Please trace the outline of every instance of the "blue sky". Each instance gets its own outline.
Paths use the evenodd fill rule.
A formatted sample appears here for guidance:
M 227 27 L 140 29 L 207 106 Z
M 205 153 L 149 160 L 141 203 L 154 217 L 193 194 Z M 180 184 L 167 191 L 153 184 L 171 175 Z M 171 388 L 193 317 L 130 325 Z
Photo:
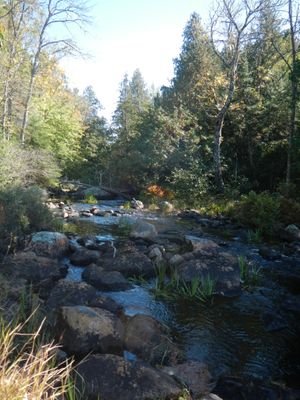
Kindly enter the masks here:
M 67 58 L 61 61 L 63 67 L 69 80 L 70 86 L 78 88 L 82 91 L 86 86 L 91 85 L 104 108 L 102 114 L 109 120 L 115 108 L 119 93 L 119 85 L 125 73 L 131 75 L 135 69 L 139 68 L 147 84 L 156 88 L 168 83 L 173 75 L 173 59 L 179 54 L 182 43 L 182 35 L 185 25 L 194 10 L 199 13 L 205 23 L 207 19 L 209 6 L 213 3 L 210 0 L 105 0 L 94 0 L 95 2 L 91 9 L 92 23 L 87 28 L 87 32 L 77 32 L 75 38 L 84 52 L 91 56 L 84 59 Z

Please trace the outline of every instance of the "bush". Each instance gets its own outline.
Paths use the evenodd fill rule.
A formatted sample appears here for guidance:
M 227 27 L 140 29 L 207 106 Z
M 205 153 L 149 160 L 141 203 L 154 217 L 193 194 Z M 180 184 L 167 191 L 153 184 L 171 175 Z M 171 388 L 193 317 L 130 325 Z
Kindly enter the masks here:
M 208 186 L 207 182 L 206 175 L 197 168 L 189 169 L 180 169 L 176 168 L 172 173 L 171 177 L 169 181 L 176 200 L 181 204 L 192 207 L 196 207 L 200 203 L 204 196 L 207 192 Z
M 43 191 L 37 187 L 23 188 L 18 187 L 0 191 L 0 250 L 10 245 L 15 246 L 23 239 L 25 235 L 35 231 L 56 229 L 57 224 L 51 213 L 43 203 Z
M 287 225 L 290 224 L 295 224 L 300 225 L 300 203 L 290 199 L 283 197 L 282 199 L 281 197 L 280 208 L 280 218 L 283 223 Z
M 56 162 L 51 154 L 41 149 L 25 148 L 19 145 L 8 143 L 10 142 L 0 142 L 0 189 L 12 186 L 21 185 L 37 185 L 46 186 L 57 181 L 59 174 L 59 169 Z
M 251 191 L 248 195 L 242 196 L 241 200 L 237 206 L 236 213 L 237 211 L 236 217 L 242 222 L 254 228 L 259 230 L 263 233 L 267 234 L 271 234 L 277 229 L 280 215 L 280 197 L 276 195 L 272 195 L 266 192 L 263 192 L 258 194 L 253 191 Z

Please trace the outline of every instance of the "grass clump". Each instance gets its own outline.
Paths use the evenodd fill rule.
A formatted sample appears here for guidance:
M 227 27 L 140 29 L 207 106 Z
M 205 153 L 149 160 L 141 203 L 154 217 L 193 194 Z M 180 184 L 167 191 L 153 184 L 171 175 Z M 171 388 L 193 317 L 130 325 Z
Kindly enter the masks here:
M 29 320 L 15 326 L 6 323 L 2 320 L 0 326 L 0 396 L 1 400 L 23 400 L 27 399 L 46 400 L 52 400 L 67 399 L 67 392 L 71 393 L 74 389 L 70 385 L 69 377 L 72 369 L 72 363 L 66 362 L 60 365 L 56 366 L 56 353 L 58 348 L 54 343 L 45 344 L 41 344 L 39 340 L 42 325 L 33 333 L 23 333 Z
M 238 259 L 240 271 L 241 280 L 245 288 L 252 287 L 254 287 L 260 284 L 262 276 L 261 272 L 261 268 L 255 264 L 249 263 L 243 256 L 239 256 Z
M 198 277 L 193 278 L 190 282 L 185 281 L 179 277 L 175 269 L 170 271 L 168 275 L 167 266 L 163 264 L 156 267 L 156 277 L 154 291 L 156 297 L 160 297 L 165 298 L 170 300 L 175 299 L 184 299 L 189 301 L 192 300 L 206 301 L 213 296 L 215 287 L 215 281 L 208 275 L 202 278 Z
M 84 199 L 84 203 L 90 204 L 94 204 L 97 203 L 97 200 L 95 196 L 91 194 L 86 194 Z

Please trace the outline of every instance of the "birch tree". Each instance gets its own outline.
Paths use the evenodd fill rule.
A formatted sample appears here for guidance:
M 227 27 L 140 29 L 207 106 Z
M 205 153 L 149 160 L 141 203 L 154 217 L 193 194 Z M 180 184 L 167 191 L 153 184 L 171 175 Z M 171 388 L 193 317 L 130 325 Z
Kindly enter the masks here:
M 234 94 L 240 55 L 242 48 L 249 38 L 250 28 L 257 14 L 263 6 L 263 0 L 220 0 L 211 15 L 210 22 L 210 39 L 215 53 L 220 60 L 227 76 L 227 85 L 224 89 L 224 97 L 218 105 L 218 111 L 215 119 L 213 156 L 215 181 L 218 191 L 224 192 L 224 184 L 222 172 L 221 152 L 222 134 L 225 116 L 232 102 Z

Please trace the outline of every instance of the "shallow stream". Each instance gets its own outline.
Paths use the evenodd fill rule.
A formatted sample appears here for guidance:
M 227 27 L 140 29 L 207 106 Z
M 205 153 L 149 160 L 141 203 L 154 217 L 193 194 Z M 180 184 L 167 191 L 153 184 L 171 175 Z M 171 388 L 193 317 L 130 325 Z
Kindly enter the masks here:
M 298 316 L 299 311 L 295 305 L 300 303 L 298 288 L 292 287 L 293 279 L 289 279 L 289 272 L 299 274 L 300 260 L 293 256 L 283 256 L 278 261 L 267 261 L 260 256 L 257 245 L 245 243 L 233 233 L 227 232 L 225 240 L 222 230 L 214 229 L 213 233 L 208 231 L 202 235 L 220 242 L 226 251 L 246 257 L 261 266 L 262 278 L 260 286 L 249 291 L 244 290 L 240 297 L 230 299 L 222 297 L 214 298 L 212 302 L 205 303 L 197 302 L 156 300 L 151 290 L 153 282 L 137 285 L 133 289 L 122 292 L 104 292 L 125 307 L 125 312 L 129 315 L 140 313 L 151 315 L 169 327 L 174 340 L 183 351 L 186 358 L 206 362 L 216 377 L 224 374 L 249 379 L 258 378 L 268 382 L 275 382 L 300 389 L 300 369 L 297 356 L 300 352 Z M 101 240 L 115 240 L 127 238 L 128 226 L 138 218 L 142 218 L 155 225 L 160 233 L 197 234 L 200 224 L 183 222 L 175 216 L 164 216 L 158 213 L 142 212 L 136 212 L 123 216 L 118 216 L 81 218 L 65 224 L 64 230 L 77 235 L 94 234 Z M 73 266 L 66 260 L 69 266 L 69 272 L 66 279 L 81 280 L 81 274 L 84 268 Z M 99 208 L 109 210 L 119 210 L 120 202 L 108 201 L 100 203 Z M 92 205 L 82 204 L 72 204 L 75 210 L 89 209 Z M 288 279 L 278 279 L 286 271 Z M 290 308 L 287 304 L 294 304 Z

